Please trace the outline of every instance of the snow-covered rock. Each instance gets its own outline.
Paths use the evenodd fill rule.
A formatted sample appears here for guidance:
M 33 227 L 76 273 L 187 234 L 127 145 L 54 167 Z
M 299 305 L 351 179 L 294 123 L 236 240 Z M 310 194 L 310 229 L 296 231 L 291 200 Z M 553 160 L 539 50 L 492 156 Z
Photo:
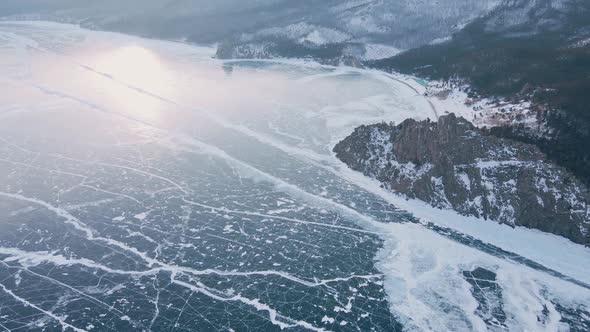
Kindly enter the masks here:
M 566 170 L 547 161 L 545 155 L 534 146 L 492 136 L 474 126 L 466 120 L 451 114 L 439 118 L 438 122 L 407 120 L 400 125 L 380 124 L 358 127 L 353 134 L 335 146 L 334 150 L 339 158 L 350 167 L 382 182 L 386 188 L 426 202 L 436 207 L 455 210 L 463 214 L 490 219 L 504 224 L 524 226 L 564 236 L 578 243 L 590 244 L 590 195 L 587 187 Z

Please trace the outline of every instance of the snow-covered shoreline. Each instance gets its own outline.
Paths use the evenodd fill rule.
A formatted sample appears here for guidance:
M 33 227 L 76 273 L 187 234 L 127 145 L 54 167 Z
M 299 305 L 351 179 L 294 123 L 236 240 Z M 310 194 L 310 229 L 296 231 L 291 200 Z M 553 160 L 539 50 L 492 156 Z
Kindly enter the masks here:
M 455 230 L 507 251 L 514 253 L 590 285 L 590 277 L 587 272 L 590 265 L 590 248 L 575 243 L 563 237 L 523 227 L 514 227 L 479 218 L 460 215 L 456 211 L 435 208 L 422 201 L 415 199 L 409 199 L 401 195 L 383 189 L 378 181 L 365 176 L 360 173 L 350 170 L 343 163 L 341 172 L 343 176 L 389 202 L 393 205 L 410 213 L 415 217 L 424 222 Z

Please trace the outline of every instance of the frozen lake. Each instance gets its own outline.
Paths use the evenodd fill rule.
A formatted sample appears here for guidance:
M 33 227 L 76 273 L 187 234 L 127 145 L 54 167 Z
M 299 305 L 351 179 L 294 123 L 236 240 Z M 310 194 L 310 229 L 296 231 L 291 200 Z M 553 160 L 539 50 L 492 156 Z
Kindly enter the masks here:
M 0 22 L 0 330 L 254 331 L 283 329 L 325 331 L 477 330 L 554 331 L 568 327 L 574 332 L 590 329 L 590 251 L 567 241 L 528 230 L 514 230 L 486 222 L 482 234 L 455 220 L 463 220 L 449 212 L 438 212 L 382 191 L 376 184 L 346 169 L 331 153 L 332 146 L 359 125 L 383 121 L 436 118 L 436 110 L 406 79 L 368 70 L 325 67 L 310 62 L 249 60 L 221 61 L 212 59 L 215 49 L 80 29 L 66 24 Z M 503 240 L 512 233 L 523 242 Z M 537 240 L 548 246 L 527 246 Z M 478 225 L 478 221 L 468 220 L 466 225 Z M 400 207 L 422 218 L 421 222 Z

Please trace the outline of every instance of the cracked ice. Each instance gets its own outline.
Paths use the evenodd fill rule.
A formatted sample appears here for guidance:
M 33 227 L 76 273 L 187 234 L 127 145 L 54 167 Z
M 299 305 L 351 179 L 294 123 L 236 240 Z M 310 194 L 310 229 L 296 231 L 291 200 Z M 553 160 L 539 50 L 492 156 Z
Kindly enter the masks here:
M 503 305 L 502 327 L 551 331 L 564 326 L 588 326 L 589 282 L 555 266 L 538 266 L 516 254 L 482 243 L 466 246 L 467 237 L 422 223 L 395 207 L 395 200 L 343 168 L 330 154 L 331 146 L 358 125 L 373 122 L 433 117 L 429 103 L 404 84 L 373 71 L 327 67 L 299 61 L 220 61 L 212 59 L 213 49 L 86 30 L 66 25 L 43 23 L 0 23 L 0 66 L 3 89 L 0 95 L 0 256 L 0 329 L 85 331 L 96 330 L 254 331 L 287 329 L 321 331 L 384 330 L 486 330 L 498 324 L 480 302 L 490 297 L 480 288 L 474 290 L 464 273 L 480 267 L 494 272 L 496 306 Z

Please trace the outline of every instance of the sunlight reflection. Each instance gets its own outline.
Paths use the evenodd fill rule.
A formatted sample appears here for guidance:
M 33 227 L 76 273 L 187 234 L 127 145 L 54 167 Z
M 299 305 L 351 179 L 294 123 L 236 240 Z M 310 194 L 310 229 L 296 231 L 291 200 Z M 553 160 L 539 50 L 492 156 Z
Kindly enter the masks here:
M 93 63 L 93 68 L 103 74 L 100 80 L 96 80 L 97 88 L 106 94 L 109 99 L 118 109 L 148 117 L 154 120 L 161 119 L 162 112 L 165 106 L 161 101 L 146 94 L 146 91 L 157 92 L 162 95 L 172 97 L 174 90 L 172 82 L 173 74 L 165 66 L 162 60 L 154 52 L 139 46 L 126 46 L 121 48 L 101 54 Z M 119 83 L 123 83 L 136 88 L 136 90 L 130 89 Z
M 140 46 L 126 46 L 105 54 L 100 57 L 96 63 L 96 66 L 101 69 L 108 70 L 115 76 L 126 81 L 137 81 L 145 83 L 150 83 L 161 79 L 165 71 L 158 56 L 152 52 Z

